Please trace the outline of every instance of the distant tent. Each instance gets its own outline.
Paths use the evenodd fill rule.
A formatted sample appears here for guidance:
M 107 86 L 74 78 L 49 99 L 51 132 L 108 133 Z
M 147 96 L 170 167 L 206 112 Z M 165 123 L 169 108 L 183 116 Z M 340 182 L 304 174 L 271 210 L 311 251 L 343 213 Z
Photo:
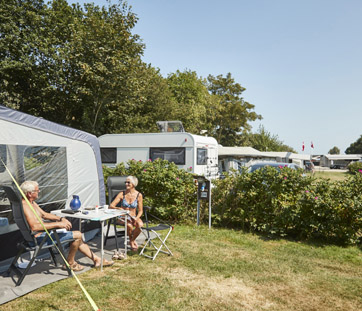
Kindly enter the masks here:
M 87 206 L 106 203 L 104 183 L 98 139 L 94 135 L 26 114 L 0 105 L 0 156 L 19 184 L 26 180 L 36 180 L 39 184 L 41 191 L 37 202 L 46 211 L 62 208 L 69 203 L 71 196 L 75 194 L 79 196 L 83 206 Z M 1 185 L 12 184 L 11 178 L 1 163 L 0 165 L 0 261 L 13 256 L 16 250 L 16 244 L 20 238 L 19 232 L 13 220 L 9 201 L 1 189 Z

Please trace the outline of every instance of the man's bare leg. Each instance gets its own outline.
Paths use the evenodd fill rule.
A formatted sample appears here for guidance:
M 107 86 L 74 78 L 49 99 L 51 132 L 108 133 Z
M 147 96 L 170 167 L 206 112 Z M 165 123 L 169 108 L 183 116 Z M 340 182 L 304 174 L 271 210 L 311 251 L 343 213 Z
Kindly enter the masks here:
M 95 266 L 99 266 L 101 263 L 101 258 L 92 252 L 87 244 L 83 242 L 82 237 L 82 235 L 80 231 L 74 231 L 73 234 L 73 238 L 76 240 L 70 244 L 70 250 L 68 256 L 68 262 L 70 265 L 74 265 L 75 261 L 75 255 L 77 251 L 78 250 L 93 261 Z M 104 264 L 108 264 L 111 263 L 106 260 L 104 260 Z

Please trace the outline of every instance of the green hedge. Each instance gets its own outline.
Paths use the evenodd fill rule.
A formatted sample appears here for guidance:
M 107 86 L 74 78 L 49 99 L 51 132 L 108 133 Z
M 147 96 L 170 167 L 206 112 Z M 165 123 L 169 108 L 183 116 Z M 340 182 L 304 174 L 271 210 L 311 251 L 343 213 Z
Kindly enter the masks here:
M 256 231 L 276 236 L 287 236 L 300 239 L 315 238 L 341 243 L 357 243 L 361 241 L 362 231 L 362 173 L 351 176 L 344 181 L 316 180 L 309 176 L 305 176 L 302 171 L 282 168 L 280 172 L 272 167 L 264 170 L 258 170 L 253 173 L 242 172 L 241 174 L 227 175 L 225 179 L 216 181 L 213 191 L 213 218 L 215 223 L 221 226 L 240 228 L 245 230 Z
M 354 174 L 361 173 L 362 171 L 362 162 L 353 162 L 348 165 L 348 169 L 349 173 Z
M 264 233 L 272 236 L 285 237 L 292 237 L 298 239 L 320 239 L 337 243 L 352 244 L 362 242 L 362 172 L 349 176 L 345 181 L 316 180 L 310 175 L 306 175 L 300 170 L 294 170 L 283 166 L 279 171 L 272 167 L 250 173 L 244 171 L 240 174 L 227 174 L 224 179 L 218 179 L 213 182 L 212 196 L 212 219 L 213 225 Z M 154 207 L 154 214 L 166 220 L 173 222 L 196 223 L 197 198 L 196 187 L 193 176 L 190 172 L 178 169 L 176 165 L 167 161 L 159 159 L 153 162 L 149 161 L 145 162 L 132 160 L 113 169 L 104 167 L 105 182 L 108 176 L 115 175 L 133 175 L 138 177 L 140 182 L 137 188 L 145 194 L 145 204 Z M 208 202 L 201 201 L 201 221 L 206 222 L 208 217 L 207 208 Z

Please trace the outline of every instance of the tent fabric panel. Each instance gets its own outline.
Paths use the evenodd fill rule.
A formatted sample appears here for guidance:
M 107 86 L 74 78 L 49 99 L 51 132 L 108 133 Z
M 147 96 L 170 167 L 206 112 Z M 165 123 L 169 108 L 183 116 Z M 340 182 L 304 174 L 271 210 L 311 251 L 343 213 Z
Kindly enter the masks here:
M 26 127 L 26 134 L 29 128 L 36 129 L 44 133 L 52 134 L 51 139 L 42 134 L 38 136 L 43 139 L 43 144 L 49 144 L 50 141 L 55 144 L 56 136 L 66 138 L 71 140 L 85 143 L 89 145 L 92 150 L 96 165 L 96 169 L 98 174 L 97 181 L 99 192 L 99 203 L 102 205 L 106 203 L 105 194 L 105 190 L 102 167 L 101 161 L 99 144 L 98 140 L 94 135 L 49 121 L 26 114 L 0 105 L 0 119 L 19 125 Z M 22 132 L 20 136 L 17 129 L 13 132 L 7 134 L 11 136 L 6 136 L 0 132 L 0 139 L 5 142 L 10 142 L 13 144 L 20 139 L 24 132 Z M 74 172 L 73 166 L 71 164 L 68 168 L 70 172 Z M 26 141 L 25 143 L 33 142 L 34 137 L 27 137 L 31 140 Z M 2 124 L 1 131 L 5 128 Z M 88 167 L 89 171 L 94 168 Z M 41 145 L 41 141 L 37 144 Z M 83 173 L 86 171 L 84 168 Z

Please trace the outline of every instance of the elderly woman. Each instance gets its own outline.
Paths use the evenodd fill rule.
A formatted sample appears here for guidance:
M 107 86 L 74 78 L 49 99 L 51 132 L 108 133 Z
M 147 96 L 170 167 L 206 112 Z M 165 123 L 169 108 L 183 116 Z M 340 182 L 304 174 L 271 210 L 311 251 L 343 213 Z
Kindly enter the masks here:
M 135 241 L 141 232 L 143 224 L 141 217 L 143 213 L 143 197 L 141 193 L 135 189 L 138 184 L 138 179 L 133 176 L 128 176 L 125 182 L 126 190 L 119 193 L 110 205 L 110 208 L 115 209 L 124 209 L 129 211 L 129 215 L 127 219 L 127 233 L 129 237 L 130 241 L 130 246 L 133 251 L 137 251 L 138 245 L 136 241 Z M 121 218 L 117 220 L 117 224 L 124 224 Z M 116 207 L 120 203 L 121 207 Z

